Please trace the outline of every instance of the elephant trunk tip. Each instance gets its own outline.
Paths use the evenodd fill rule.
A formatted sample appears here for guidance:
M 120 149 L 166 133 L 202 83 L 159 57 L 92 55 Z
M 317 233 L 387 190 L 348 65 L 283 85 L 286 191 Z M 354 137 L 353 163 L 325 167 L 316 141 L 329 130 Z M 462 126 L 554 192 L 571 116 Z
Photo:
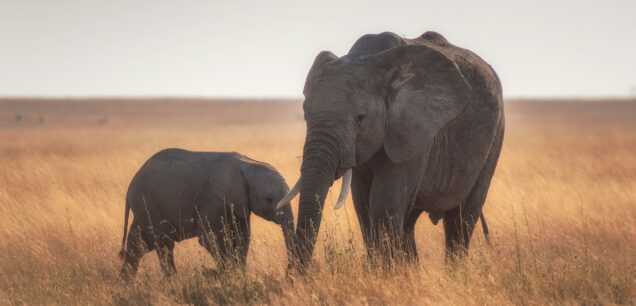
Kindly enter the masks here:
M 124 247 L 123 246 L 118 254 L 119 258 L 122 260 L 124 260 L 125 259 L 126 251 Z

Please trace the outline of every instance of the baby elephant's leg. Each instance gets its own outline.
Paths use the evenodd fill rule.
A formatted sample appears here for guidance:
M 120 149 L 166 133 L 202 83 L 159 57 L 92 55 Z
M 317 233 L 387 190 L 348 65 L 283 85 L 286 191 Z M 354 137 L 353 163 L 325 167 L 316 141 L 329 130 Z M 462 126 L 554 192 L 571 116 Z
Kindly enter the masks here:
M 144 232 L 139 224 L 132 222 L 131 229 L 127 237 L 126 248 L 125 252 L 123 254 L 123 266 L 121 270 L 121 274 L 124 279 L 128 280 L 136 274 L 140 260 L 146 253 L 152 251 L 154 244 L 148 243 L 149 241 L 147 235 L 148 233 Z
M 163 237 L 157 240 L 157 254 L 159 259 L 160 265 L 165 275 L 169 276 L 173 275 L 176 271 L 176 266 L 174 260 L 174 252 L 175 242 L 169 237 Z
M 205 215 L 202 211 L 201 223 L 199 227 L 199 243 L 205 247 L 217 261 L 220 269 L 224 270 L 230 267 L 245 267 L 247 254 L 249 243 L 249 227 L 244 220 L 231 216 L 219 216 L 219 214 L 209 214 Z
M 233 214 L 230 214 L 226 217 L 222 219 L 221 226 L 219 236 L 222 238 L 220 247 L 223 251 L 221 254 L 221 259 L 225 267 L 240 268 L 244 268 L 246 265 L 247 254 L 249 245 L 249 225 L 245 219 Z
M 223 236 L 222 228 L 221 224 L 222 220 L 219 216 L 205 211 L 201 211 L 197 221 L 198 225 L 197 229 L 198 231 L 197 235 L 199 243 L 206 249 L 217 262 L 220 268 L 223 264 L 223 258 L 227 257 L 226 241 Z
M 250 235 L 250 230 L 249 221 L 235 217 L 232 228 L 233 230 L 232 235 L 233 241 L 233 245 L 235 249 L 235 255 L 236 263 L 240 266 L 245 267 L 246 265 L 248 249 L 249 249 Z

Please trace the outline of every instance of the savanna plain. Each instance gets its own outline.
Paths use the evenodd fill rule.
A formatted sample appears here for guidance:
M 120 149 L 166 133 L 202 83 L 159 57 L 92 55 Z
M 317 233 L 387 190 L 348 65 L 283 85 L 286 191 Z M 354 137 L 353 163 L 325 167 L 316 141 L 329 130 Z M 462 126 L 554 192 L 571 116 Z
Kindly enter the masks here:
M 333 211 L 336 195 L 328 195 L 313 264 L 305 274 L 286 274 L 287 262 L 281 228 L 254 216 L 252 224 L 252 242 L 246 271 L 215 275 L 207 273 L 216 263 L 194 239 L 176 245 L 177 276 L 164 278 L 154 253 L 145 256 L 135 280 L 125 284 L 119 277 L 125 194 L 132 176 L 147 158 L 160 149 L 174 147 L 203 151 L 237 151 L 277 167 L 291 185 L 298 179 L 305 130 L 301 101 L 217 101 L 165 99 L 145 100 L 21 100 L 0 99 L 0 304 L 113 304 L 132 305 L 155 304 L 252 304 L 483 305 L 603 305 L 636 303 L 636 100 L 606 101 L 508 101 L 505 106 L 507 126 L 502 154 L 489 193 L 484 212 L 490 225 L 492 246 L 487 245 L 480 227 L 475 232 L 466 260 L 445 266 L 442 225 L 433 226 L 425 214 L 419 219 L 415 235 L 420 258 L 419 264 L 400 266 L 380 271 L 369 266 L 350 197 L 344 209 Z

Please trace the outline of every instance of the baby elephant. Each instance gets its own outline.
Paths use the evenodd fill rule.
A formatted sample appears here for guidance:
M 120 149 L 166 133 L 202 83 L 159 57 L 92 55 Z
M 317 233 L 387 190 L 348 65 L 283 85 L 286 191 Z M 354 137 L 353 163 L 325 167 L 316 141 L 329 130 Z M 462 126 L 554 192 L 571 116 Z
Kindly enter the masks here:
M 173 253 L 175 242 L 195 237 L 216 258 L 221 269 L 230 264 L 245 265 L 250 236 L 250 212 L 281 225 L 288 254 L 290 253 L 294 228 L 292 211 L 289 204 L 276 211 L 276 205 L 289 191 L 288 185 L 278 171 L 268 164 L 256 161 L 235 152 L 193 152 L 180 149 L 166 149 L 155 154 L 138 171 L 130 184 L 126 198 L 124 234 L 120 256 L 124 259 L 122 274 L 127 279 L 136 273 L 139 261 L 145 253 L 156 249 L 163 272 L 169 275 L 176 271 Z M 129 210 L 133 210 L 134 218 L 128 236 L 127 231 Z

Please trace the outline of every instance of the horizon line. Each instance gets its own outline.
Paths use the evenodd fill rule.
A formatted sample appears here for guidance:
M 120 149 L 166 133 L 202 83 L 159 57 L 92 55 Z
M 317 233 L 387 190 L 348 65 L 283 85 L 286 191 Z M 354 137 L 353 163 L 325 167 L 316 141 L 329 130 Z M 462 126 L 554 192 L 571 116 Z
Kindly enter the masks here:
M 245 101 L 301 101 L 305 98 L 301 95 L 295 96 L 287 96 L 283 95 L 279 96 L 217 96 L 195 95 L 66 95 L 0 95 L 0 100 L 63 100 L 70 101 L 93 100 L 135 100 L 139 101 L 146 100 L 198 100 L 221 101 L 234 101 L 238 102 Z M 503 96 L 504 101 L 513 100 L 543 100 L 547 101 L 554 100 L 636 100 L 636 95 L 600 95 L 596 96 L 556 95 L 529 95 L 507 96 Z

